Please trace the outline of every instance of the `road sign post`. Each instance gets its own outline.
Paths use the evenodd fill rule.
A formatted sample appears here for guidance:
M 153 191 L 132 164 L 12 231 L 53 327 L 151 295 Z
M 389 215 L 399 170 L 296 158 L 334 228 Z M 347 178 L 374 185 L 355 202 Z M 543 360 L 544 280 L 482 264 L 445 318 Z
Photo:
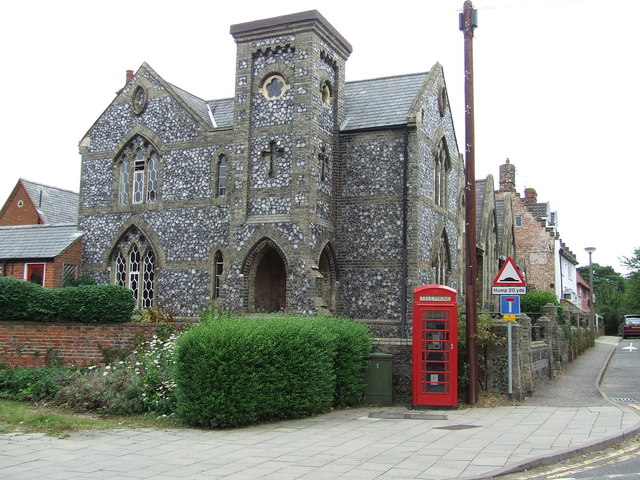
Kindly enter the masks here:
M 508 398 L 512 401 L 513 391 L 513 370 L 512 347 L 512 327 L 517 315 L 521 313 L 520 308 L 520 294 L 526 294 L 526 282 L 512 259 L 509 256 L 493 281 L 492 294 L 500 294 L 500 312 L 507 323 L 508 333 L 508 347 L 507 351 L 508 359 Z
M 508 353 L 507 351 L 508 357 L 508 399 L 511 401 L 513 397 L 513 373 L 512 350 L 512 328 L 513 322 L 509 320 L 508 325 Z

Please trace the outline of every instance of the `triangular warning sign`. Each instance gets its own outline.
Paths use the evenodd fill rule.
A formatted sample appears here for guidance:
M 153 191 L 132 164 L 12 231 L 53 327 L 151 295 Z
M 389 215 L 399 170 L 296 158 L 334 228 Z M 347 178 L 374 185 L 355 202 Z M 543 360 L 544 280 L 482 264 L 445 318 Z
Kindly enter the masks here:
M 514 262 L 511 257 L 508 257 L 493 282 L 493 286 L 526 286 L 526 283 Z

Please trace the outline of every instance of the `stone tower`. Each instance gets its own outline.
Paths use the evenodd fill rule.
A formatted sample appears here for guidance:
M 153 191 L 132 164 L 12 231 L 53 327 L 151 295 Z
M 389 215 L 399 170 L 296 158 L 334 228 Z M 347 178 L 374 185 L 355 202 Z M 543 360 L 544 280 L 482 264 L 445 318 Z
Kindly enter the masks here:
M 230 163 L 233 185 L 229 195 L 231 244 L 236 247 L 225 281 L 227 290 L 239 289 L 241 305 L 228 306 L 253 311 L 272 311 L 289 305 L 299 311 L 335 310 L 337 292 L 335 282 L 336 259 L 335 254 L 334 153 L 339 126 L 344 114 L 344 69 L 352 47 L 316 10 L 264 20 L 234 25 L 230 30 L 237 44 L 236 81 L 233 139 L 235 153 Z M 297 298 L 286 298 L 289 291 Z

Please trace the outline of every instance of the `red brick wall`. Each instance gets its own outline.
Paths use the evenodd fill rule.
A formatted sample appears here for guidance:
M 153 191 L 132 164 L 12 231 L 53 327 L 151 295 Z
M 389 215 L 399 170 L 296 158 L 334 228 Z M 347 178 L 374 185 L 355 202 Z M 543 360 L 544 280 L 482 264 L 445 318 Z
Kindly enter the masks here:
M 514 227 L 516 250 L 525 260 L 527 286 L 531 289 L 545 290 L 555 293 L 555 234 L 525 206 L 525 201 L 517 196 L 512 196 L 513 216 L 522 215 L 522 227 Z
M 2 213 L 0 217 L 0 226 L 32 225 L 41 223 L 36 209 L 21 182 L 14 194 L 7 200 L 6 209 Z M 21 199 L 23 206 L 18 208 L 18 203 Z
M 105 355 L 113 354 L 115 349 L 130 351 L 140 339 L 152 337 L 158 325 L 146 323 L 129 323 L 92 325 L 75 323 L 50 323 L 9 321 L 11 322 L 0 322 L 0 364 L 11 368 L 38 367 L 46 365 L 47 358 L 56 357 L 68 366 L 105 363 Z M 181 328 L 182 324 L 176 324 L 176 328 Z

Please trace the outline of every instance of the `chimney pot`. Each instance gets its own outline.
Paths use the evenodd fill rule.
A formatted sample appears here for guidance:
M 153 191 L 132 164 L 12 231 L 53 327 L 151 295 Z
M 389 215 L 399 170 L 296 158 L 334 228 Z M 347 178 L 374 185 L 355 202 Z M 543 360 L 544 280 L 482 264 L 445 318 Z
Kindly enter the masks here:
M 537 203 L 537 193 L 535 189 L 533 188 L 526 188 L 525 191 L 525 201 L 528 203 Z

